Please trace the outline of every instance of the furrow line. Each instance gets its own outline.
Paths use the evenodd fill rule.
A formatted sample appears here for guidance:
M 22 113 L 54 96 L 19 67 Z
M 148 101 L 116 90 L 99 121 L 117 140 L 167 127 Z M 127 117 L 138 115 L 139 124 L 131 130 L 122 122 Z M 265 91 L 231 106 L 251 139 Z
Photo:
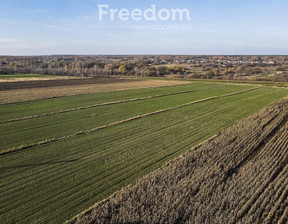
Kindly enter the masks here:
M 262 195 L 258 198 L 256 202 L 251 208 L 247 216 L 253 217 L 253 213 L 255 217 L 256 215 L 261 217 L 265 211 L 270 213 L 267 215 L 263 216 L 268 218 L 266 219 L 272 220 L 275 215 L 276 211 L 279 210 L 278 206 L 278 204 L 280 208 L 281 202 L 286 199 L 282 197 L 287 197 L 288 191 L 288 189 L 285 189 L 285 186 L 287 186 L 287 166 L 286 166 L 282 173 L 282 175 L 280 175 L 270 184 L 268 188 L 266 188 Z M 276 199 L 278 199 L 277 200 L 276 204 L 272 202 Z M 284 182 L 284 187 L 282 182 Z M 286 183 L 283 181 L 286 180 Z M 271 209 L 272 204 L 273 208 Z M 268 222 L 271 223 L 273 222 Z
M 270 178 L 266 181 L 264 183 L 261 187 L 257 189 L 255 193 L 241 209 L 238 213 L 237 216 L 237 221 L 239 221 L 243 219 L 245 215 L 249 212 L 253 205 L 258 199 L 265 191 L 265 189 L 269 187 L 269 186 L 283 171 L 288 162 L 288 158 L 286 155 L 286 158 L 280 163 L 278 168 L 273 172 Z
M 131 102 L 145 100 L 156 98 L 164 97 L 167 96 L 183 94 L 195 92 L 199 92 L 207 90 L 209 90 L 222 87 L 223 86 L 217 86 L 217 87 L 202 89 L 198 90 L 184 91 L 173 93 L 164 94 L 151 96 L 139 98 L 130 99 L 126 100 L 122 100 L 111 102 L 104 103 L 91 105 L 75 108 L 73 108 L 65 110 L 41 114 L 25 117 L 12 119 L 4 121 L 0 121 L 0 125 L 1 124 L 18 121 L 33 119 L 41 117 L 49 116 L 59 114 L 87 109 L 104 106 L 113 105 L 118 104 Z
M 247 90 L 226 94 L 219 96 L 214 96 L 191 102 L 173 107 L 160 110 L 145 114 L 136 116 L 123 120 L 115 122 L 105 125 L 101 126 L 91 129 L 87 130 L 83 130 L 72 134 L 56 138 L 51 139 L 47 139 L 39 142 L 17 147 L 14 147 L 0 152 L 0 156 L 3 155 L 13 152 L 31 148 L 37 146 L 46 144 L 70 138 L 89 133 L 106 128 L 125 123 L 142 118 L 169 111 L 177 109 L 188 106 L 193 104 L 205 102 L 211 100 L 220 98 L 225 97 L 237 95 L 243 93 L 250 91 L 252 91 L 261 88 L 259 87 L 255 87 L 257 88 L 252 88 Z
M 236 141 L 235 143 L 235 140 L 239 139 L 239 136 L 238 135 L 234 135 L 234 141 L 230 142 L 229 145 L 229 152 L 228 149 L 225 151 L 225 156 L 228 152 L 237 155 L 240 153 L 239 152 L 235 152 L 234 148 L 240 148 L 244 146 L 242 145 L 248 146 L 246 145 L 251 145 L 254 143 L 252 142 L 257 142 L 259 138 L 259 133 L 262 133 L 263 131 L 262 126 L 253 126 L 253 133 L 248 135 L 248 137 L 246 133 L 241 137 L 242 140 L 240 141 Z M 215 151 L 215 157 L 212 161 L 216 163 L 220 160 L 222 160 L 222 163 L 225 164 L 227 163 L 228 164 L 231 159 L 228 157 L 224 162 L 223 159 L 223 154 L 219 153 L 217 152 L 219 151 Z M 276 119 L 276 116 L 271 117 L 273 118 L 269 118 L 269 123 Z M 282 122 L 283 117 L 278 117 L 277 120 L 281 120 Z M 247 153 L 247 151 L 246 149 L 244 153 Z M 265 125 L 267 126 L 267 121 Z M 242 137 L 244 136 L 245 134 L 245 137 Z M 276 126 L 278 125 L 273 125 Z M 243 155 L 243 152 L 241 152 L 242 153 Z
M 288 220 L 288 206 L 287 206 L 282 216 L 278 222 L 278 224 L 287 224 Z M 287 199 L 285 203 L 286 203 L 287 205 L 288 201 Z
M 250 192 L 253 191 L 253 192 L 256 191 L 252 189 L 256 188 L 260 188 L 262 186 L 261 183 L 263 183 L 263 176 L 269 176 L 273 175 L 274 170 L 277 163 L 274 162 L 277 161 L 281 161 L 285 159 L 286 153 L 285 151 L 277 150 L 277 153 L 270 157 L 273 157 L 273 159 L 270 159 L 268 163 L 267 161 L 266 167 L 262 168 L 261 172 L 257 174 L 258 175 L 254 177 L 252 182 L 251 183 L 251 178 L 246 175 L 243 180 L 242 182 L 250 183 L 248 187 L 248 184 L 244 189 Z M 237 204 L 235 210 L 241 210 L 241 207 L 243 207 L 248 199 L 247 200 L 246 194 L 245 194 L 241 196 L 241 198 Z M 265 147 L 267 152 L 268 147 Z M 261 163 L 260 166 L 261 168 Z M 259 169 L 259 164 L 258 167 Z
M 274 220 L 277 213 L 277 212 L 281 210 L 281 205 L 283 205 L 287 199 L 288 196 L 287 179 L 286 180 L 286 182 L 284 182 L 282 188 L 284 188 L 285 189 L 279 192 L 279 193 L 275 195 L 275 199 L 276 198 L 278 199 L 276 203 L 275 203 L 273 207 L 271 206 L 274 204 L 270 203 L 270 207 L 272 207 L 272 208 L 268 214 L 266 220 L 265 219 L 264 223 L 273 223 L 273 219 Z M 281 193 L 283 194 L 279 195 L 277 195 Z M 287 178 L 288 177 L 285 177 L 283 178 Z
M 92 154 L 86 155 L 87 159 L 79 161 L 77 165 L 77 166 L 81 166 L 81 168 L 85 168 L 86 164 L 90 162 L 88 161 L 95 159 L 94 157 L 100 157 L 98 156 L 104 157 L 103 154 L 103 149 L 99 150 L 101 153 L 102 154 L 97 154 L 96 156 Z M 47 179 L 47 177 L 43 177 L 41 174 L 44 171 L 40 172 L 40 175 L 37 180 L 35 179 L 34 181 L 38 182 L 43 180 L 44 178 L 52 182 L 56 181 L 59 178 L 64 178 L 64 174 L 63 176 L 58 176 L 60 175 L 59 171 L 56 171 L 57 175 L 57 179 Z M 72 178 L 73 174 L 74 175 L 72 171 L 71 173 L 71 166 L 68 170 L 64 167 L 61 167 L 61 173 L 66 173 L 70 172 L 72 176 L 67 179 Z M 113 151 L 106 154 L 108 152 L 104 152 L 105 157 L 109 158 L 110 153 L 111 154 L 116 154 Z M 18 185 L 21 186 L 22 189 L 27 189 L 27 186 L 26 186 L 21 183 L 21 184 Z M 186 134 L 182 139 L 187 139 L 189 136 L 189 134 Z M 114 169 L 113 166 L 112 168 L 106 169 L 106 172 L 110 171 L 110 170 Z M 0 201 L 3 200 L 5 200 L 5 195 L 3 195 Z M 171 129 L 171 128 L 170 124 L 167 128 L 166 126 L 165 129 Z M 154 135 L 150 131 L 148 135 Z M 96 176 L 94 174 L 94 178 L 101 174 L 97 174 Z M 9 193 L 8 189 L 6 192 L 5 190 L 5 194 Z M 168 145 L 167 148 L 171 147 L 173 145 Z M 156 137 L 159 138 L 162 136 L 160 135 Z M 18 186 L 13 186 L 13 188 L 16 188 Z M 176 125 L 180 125 L 178 122 L 177 124 L 173 124 Z M 183 143 L 183 141 L 181 140 L 180 142 Z M 53 174 L 52 177 L 54 178 Z M 179 142 L 178 143 L 175 144 L 177 145 Z M 120 170 L 120 168 L 117 169 Z M 205 129 L 204 127 L 203 130 Z M 144 137 L 146 136 L 141 136 Z M 185 122 L 187 122 L 186 120 Z M 155 132 L 157 132 L 156 130 Z M 144 144 L 143 142 L 142 144 Z M 40 176 L 40 180 L 39 178 Z M 163 131 L 163 128 L 162 129 Z M 55 172 L 54 173 L 55 175 Z
M 288 115 L 284 115 L 282 118 L 281 116 L 278 123 L 278 118 L 276 122 L 275 120 L 276 126 L 272 126 L 272 130 L 268 130 L 264 132 L 264 133 L 261 137 L 256 143 L 252 142 L 252 144 L 248 147 L 251 148 L 240 153 L 240 155 L 235 157 L 241 161 L 234 167 L 233 167 L 227 171 L 226 180 L 235 173 L 237 173 L 242 166 L 243 166 L 254 157 L 254 155 L 262 149 L 266 142 L 271 140 L 274 136 L 286 122 L 288 117 L 286 116 Z M 228 161 L 224 161 L 224 163 L 228 163 Z M 244 155 L 247 153 L 249 153 L 248 155 Z M 244 157 L 243 159 L 240 157 Z

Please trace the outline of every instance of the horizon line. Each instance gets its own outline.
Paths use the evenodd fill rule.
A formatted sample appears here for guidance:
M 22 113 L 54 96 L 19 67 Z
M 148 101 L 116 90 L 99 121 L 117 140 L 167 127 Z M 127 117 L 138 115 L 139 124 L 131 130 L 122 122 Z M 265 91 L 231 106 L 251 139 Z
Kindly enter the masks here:
M 18 55 L 0 55 L 0 57 L 34 57 L 55 56 L 288 56 L 288 54 L 40 54 L 30 55 L 20 54 Z

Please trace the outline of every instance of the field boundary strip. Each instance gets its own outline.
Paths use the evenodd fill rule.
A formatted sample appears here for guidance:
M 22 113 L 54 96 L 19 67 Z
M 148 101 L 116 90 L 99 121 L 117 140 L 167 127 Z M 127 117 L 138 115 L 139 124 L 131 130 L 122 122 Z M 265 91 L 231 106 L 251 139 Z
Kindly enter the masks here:
M 259 87 L 255 87 L 257 88 L 253 88 L 237 92 L 222 95 L 218 96 L 214 96 L 194 101 L 184 104 L 173 107 L 168 108 L 152 112 L 141 115 L 139 115 L 123 120 L 115 122 L 109 124 L 96 127 L 92 129 L 79 131 L 75 133 L 68 135 L 51 139 L 47 139 L 36 143 L 32 143 L 28 145 L 23 145 L 18 147 L 14 147 L 0 152 L 0 155 L 4 155 L 10 153 L 23 150 L 42 145 L 70 138 L 89 133 L 106 128 L 121 124 L 135 120 L 146 117 L 165 112 L 177 109 L 194 104 L 204 102 L 215 99 L 231 96 L 255 90 L 261 88 Z
M 152 84 L 150 80 L 140 80 L 127 83 L 126 84 L 136 84 L 138 85 L 126 86 L 122 86 L 119 84 L 124 84 L 126 83 L 107 83 L 106 87 L 100 84 L 96 84 L 78 85 L 79 88 L 77 90 L 77 85 L 67 86 L 63 87 L 67 88 L 65 92 L 61 91 L 62 94 L 51 94 L 45 95 L 39 98 L 28 98 L 32 96 L 30 91 L 35 90 L 37 91 L 32 93 L 32 95 L 43 94 L 43 89 L 47 90 L 51 93 L 60 89 L 56 86 L 57 87 L 34 88 L 26 89 L 20 89 L 8 90 L 0 91 L 0 94 L 4 93 L 5 94 L 0 96 L 4 98 L 4 99 L 8 97 L 7 94 L 11 95 L 11 91 L 17 91 L 12 93 L 18 95 L 25 94 L 27 98 L 23 99 L 23 98 L 11 100 L 6 101 L 0 100 L 0 105 L 5 105 L 22 103 L 27 102 L 34 102 L 40 100 L 53 99 L 57 98 L 61 98 L 73 96 L 80 96 L 101 93 L 103 93 L 119 91 L 123 91 L 139 89 L 161 88 L 170 87 L 174 87 L 192 84 L 194 82 L 182 81 L 178 81 L 168 80 L 164 81 L 158 80 L 158 82 Z M 100 86 L 104 87 L 95 91 L 96 86 L 100 87 Z M 117 88 L 110 86 L 111 84 L 116 85 Z M 87 88 L 80 89 L 85 86 Z M 27 91 L 23 93 L 19 91 Z M 36 92 L 39 90 L 41 92 Z M 29 91 L 29 93 L 26 92 Z
M 209 90 L 222 87 L 223 86 L 215 86 L 215 87 L 203 89 L 198 90 L 184 91 L 173 93 L 164 94 L 158 95 L 150 96 L 139 98 L 130 99 L 126 100 L 121 100 L 117 101 L 91 105 L 64 110 L 52 112 L 41 114 L 30 116 L 19 118 L 10 119 L 5 121 L 0 121 L 0 124 L 8 123 L 18 121 L 33 119 L 41 117 L 49 116 L 59 114 L 71 112 L 98 107 L 123 103 L 132 102 L 157 98 L 174 95 L 184 94 L 188 93 L 206 91 L 204 90 Z

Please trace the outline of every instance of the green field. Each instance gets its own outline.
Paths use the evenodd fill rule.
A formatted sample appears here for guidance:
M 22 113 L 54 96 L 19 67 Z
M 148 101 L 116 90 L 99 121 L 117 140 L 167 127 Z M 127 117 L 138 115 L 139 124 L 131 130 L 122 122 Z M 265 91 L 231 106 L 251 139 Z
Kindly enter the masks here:
M 55 76 L 45 75 L 35 74 L 0 74 L 0 79 L 10 79 L 25 78 L 42 78 L 57 77 Z
M 0 105 L 1 122 L 0 153 L 0 223 L 60 223 L 70 218 L 144 175 L 161 166 L 165 162 L 186 151 L 201 142 L 269 104 L 288 95 L 288 89 L 261 87 L 255 90 L 253 86 L 235 85 L 226 85 L 219 83 L 195 83 L 179 86 L 132 90 L 84 95 L 42 100 L 14 104 Z M 202 99 L 208 99 L 205 101 L 191 103 Z M 234 95 L 226 94 L 238 93 Z

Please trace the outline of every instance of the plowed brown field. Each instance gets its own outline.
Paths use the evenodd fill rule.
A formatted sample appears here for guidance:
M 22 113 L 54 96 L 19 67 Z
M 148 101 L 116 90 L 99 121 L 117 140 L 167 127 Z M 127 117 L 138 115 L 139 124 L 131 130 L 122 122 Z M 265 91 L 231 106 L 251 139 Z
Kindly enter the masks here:
M 160 87 L 178 85 L 190 83 L 185 81 L 159 80 L 144 80 L 114 79 L 90 79 L 88 80 L 60 80 L 38 81 L 33 81 L 13 83 L 0 83 L 0 104 L 20 102 L 58 97 L 67 96 L 86 94 L 102 92 L 107 92 L 134 89 L 154 87 Z

